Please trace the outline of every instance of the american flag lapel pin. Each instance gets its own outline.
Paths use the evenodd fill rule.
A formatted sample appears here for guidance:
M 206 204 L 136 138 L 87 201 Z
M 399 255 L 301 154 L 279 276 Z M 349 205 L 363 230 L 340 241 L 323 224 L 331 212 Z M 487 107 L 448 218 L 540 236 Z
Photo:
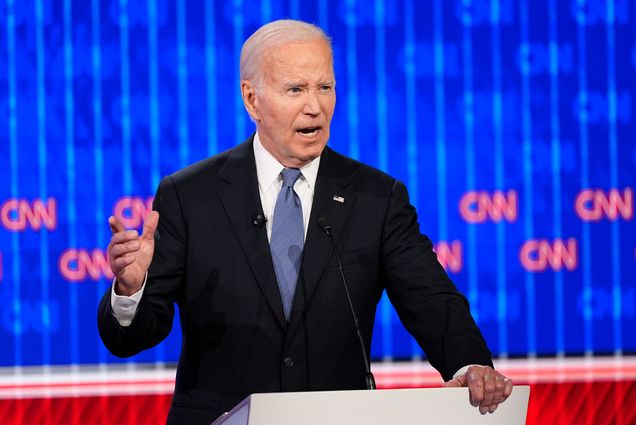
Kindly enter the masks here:
M 344 197 L 336 195 L 334 195 L 333 198 L 333 200 L 338 202 L 340 203 L 344 203 L 345 200 Z

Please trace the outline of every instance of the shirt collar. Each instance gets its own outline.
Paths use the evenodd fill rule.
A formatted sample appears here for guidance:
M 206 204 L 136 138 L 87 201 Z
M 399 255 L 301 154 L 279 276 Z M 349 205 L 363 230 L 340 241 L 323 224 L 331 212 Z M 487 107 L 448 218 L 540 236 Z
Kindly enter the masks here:
M 285 167 L 276 160 L 271 153 L 266 150 L 261 143 L 258 132 L 255 132 L 253 147 L 256 165 L 258 182 L 261 190 L 265 191 L 273 184 L 277 181 L 281 172 Z M 312 190 L 314 190 L 321 157 L 317 157 L 304 166 L 300 168 L 303 178 L 309 185 Z

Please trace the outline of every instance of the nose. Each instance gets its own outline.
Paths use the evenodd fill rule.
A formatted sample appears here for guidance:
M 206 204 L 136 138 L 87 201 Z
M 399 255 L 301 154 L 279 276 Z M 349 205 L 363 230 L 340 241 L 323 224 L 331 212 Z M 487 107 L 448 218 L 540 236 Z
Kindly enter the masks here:
M 309 115 L 315 116 L 320 114 L 321 108 L 319 99 L 318 94 L 316 90 L 307 90 L 305 96 L 305 100 L 303 109 L 303 113 Z

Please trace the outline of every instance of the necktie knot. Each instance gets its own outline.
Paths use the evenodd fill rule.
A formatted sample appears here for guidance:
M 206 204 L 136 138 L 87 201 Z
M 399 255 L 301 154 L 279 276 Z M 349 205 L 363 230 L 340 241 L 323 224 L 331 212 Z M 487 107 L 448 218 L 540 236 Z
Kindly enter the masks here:
M 301 175 L 301 170 L 294 168 L 284 168 L 281 173 L 283 180 L 283 187 L 293 187 L 295 183 Z

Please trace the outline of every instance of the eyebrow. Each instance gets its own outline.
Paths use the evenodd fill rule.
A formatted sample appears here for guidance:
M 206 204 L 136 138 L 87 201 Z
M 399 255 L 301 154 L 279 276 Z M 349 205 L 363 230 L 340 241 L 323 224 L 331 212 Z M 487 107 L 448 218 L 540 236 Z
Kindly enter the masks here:
M 296 80 L 290 80 L 292 81 L 287 81 L 283 83 L 283 86 L 288 87 L 306 87 L 312 84 L 310 84 L 304 81 Z M 331 79 L 332 80 L 327 80 L 321 81 L 316 84 L 316 86 L 329 85 L 333 85 L 335 84 L 335 80 Z
M 307 83 L 299 80 L 293 80 L 289 81 L 286 81 L 282 84 L 286 87 L 306 86 L 308 85 Z

